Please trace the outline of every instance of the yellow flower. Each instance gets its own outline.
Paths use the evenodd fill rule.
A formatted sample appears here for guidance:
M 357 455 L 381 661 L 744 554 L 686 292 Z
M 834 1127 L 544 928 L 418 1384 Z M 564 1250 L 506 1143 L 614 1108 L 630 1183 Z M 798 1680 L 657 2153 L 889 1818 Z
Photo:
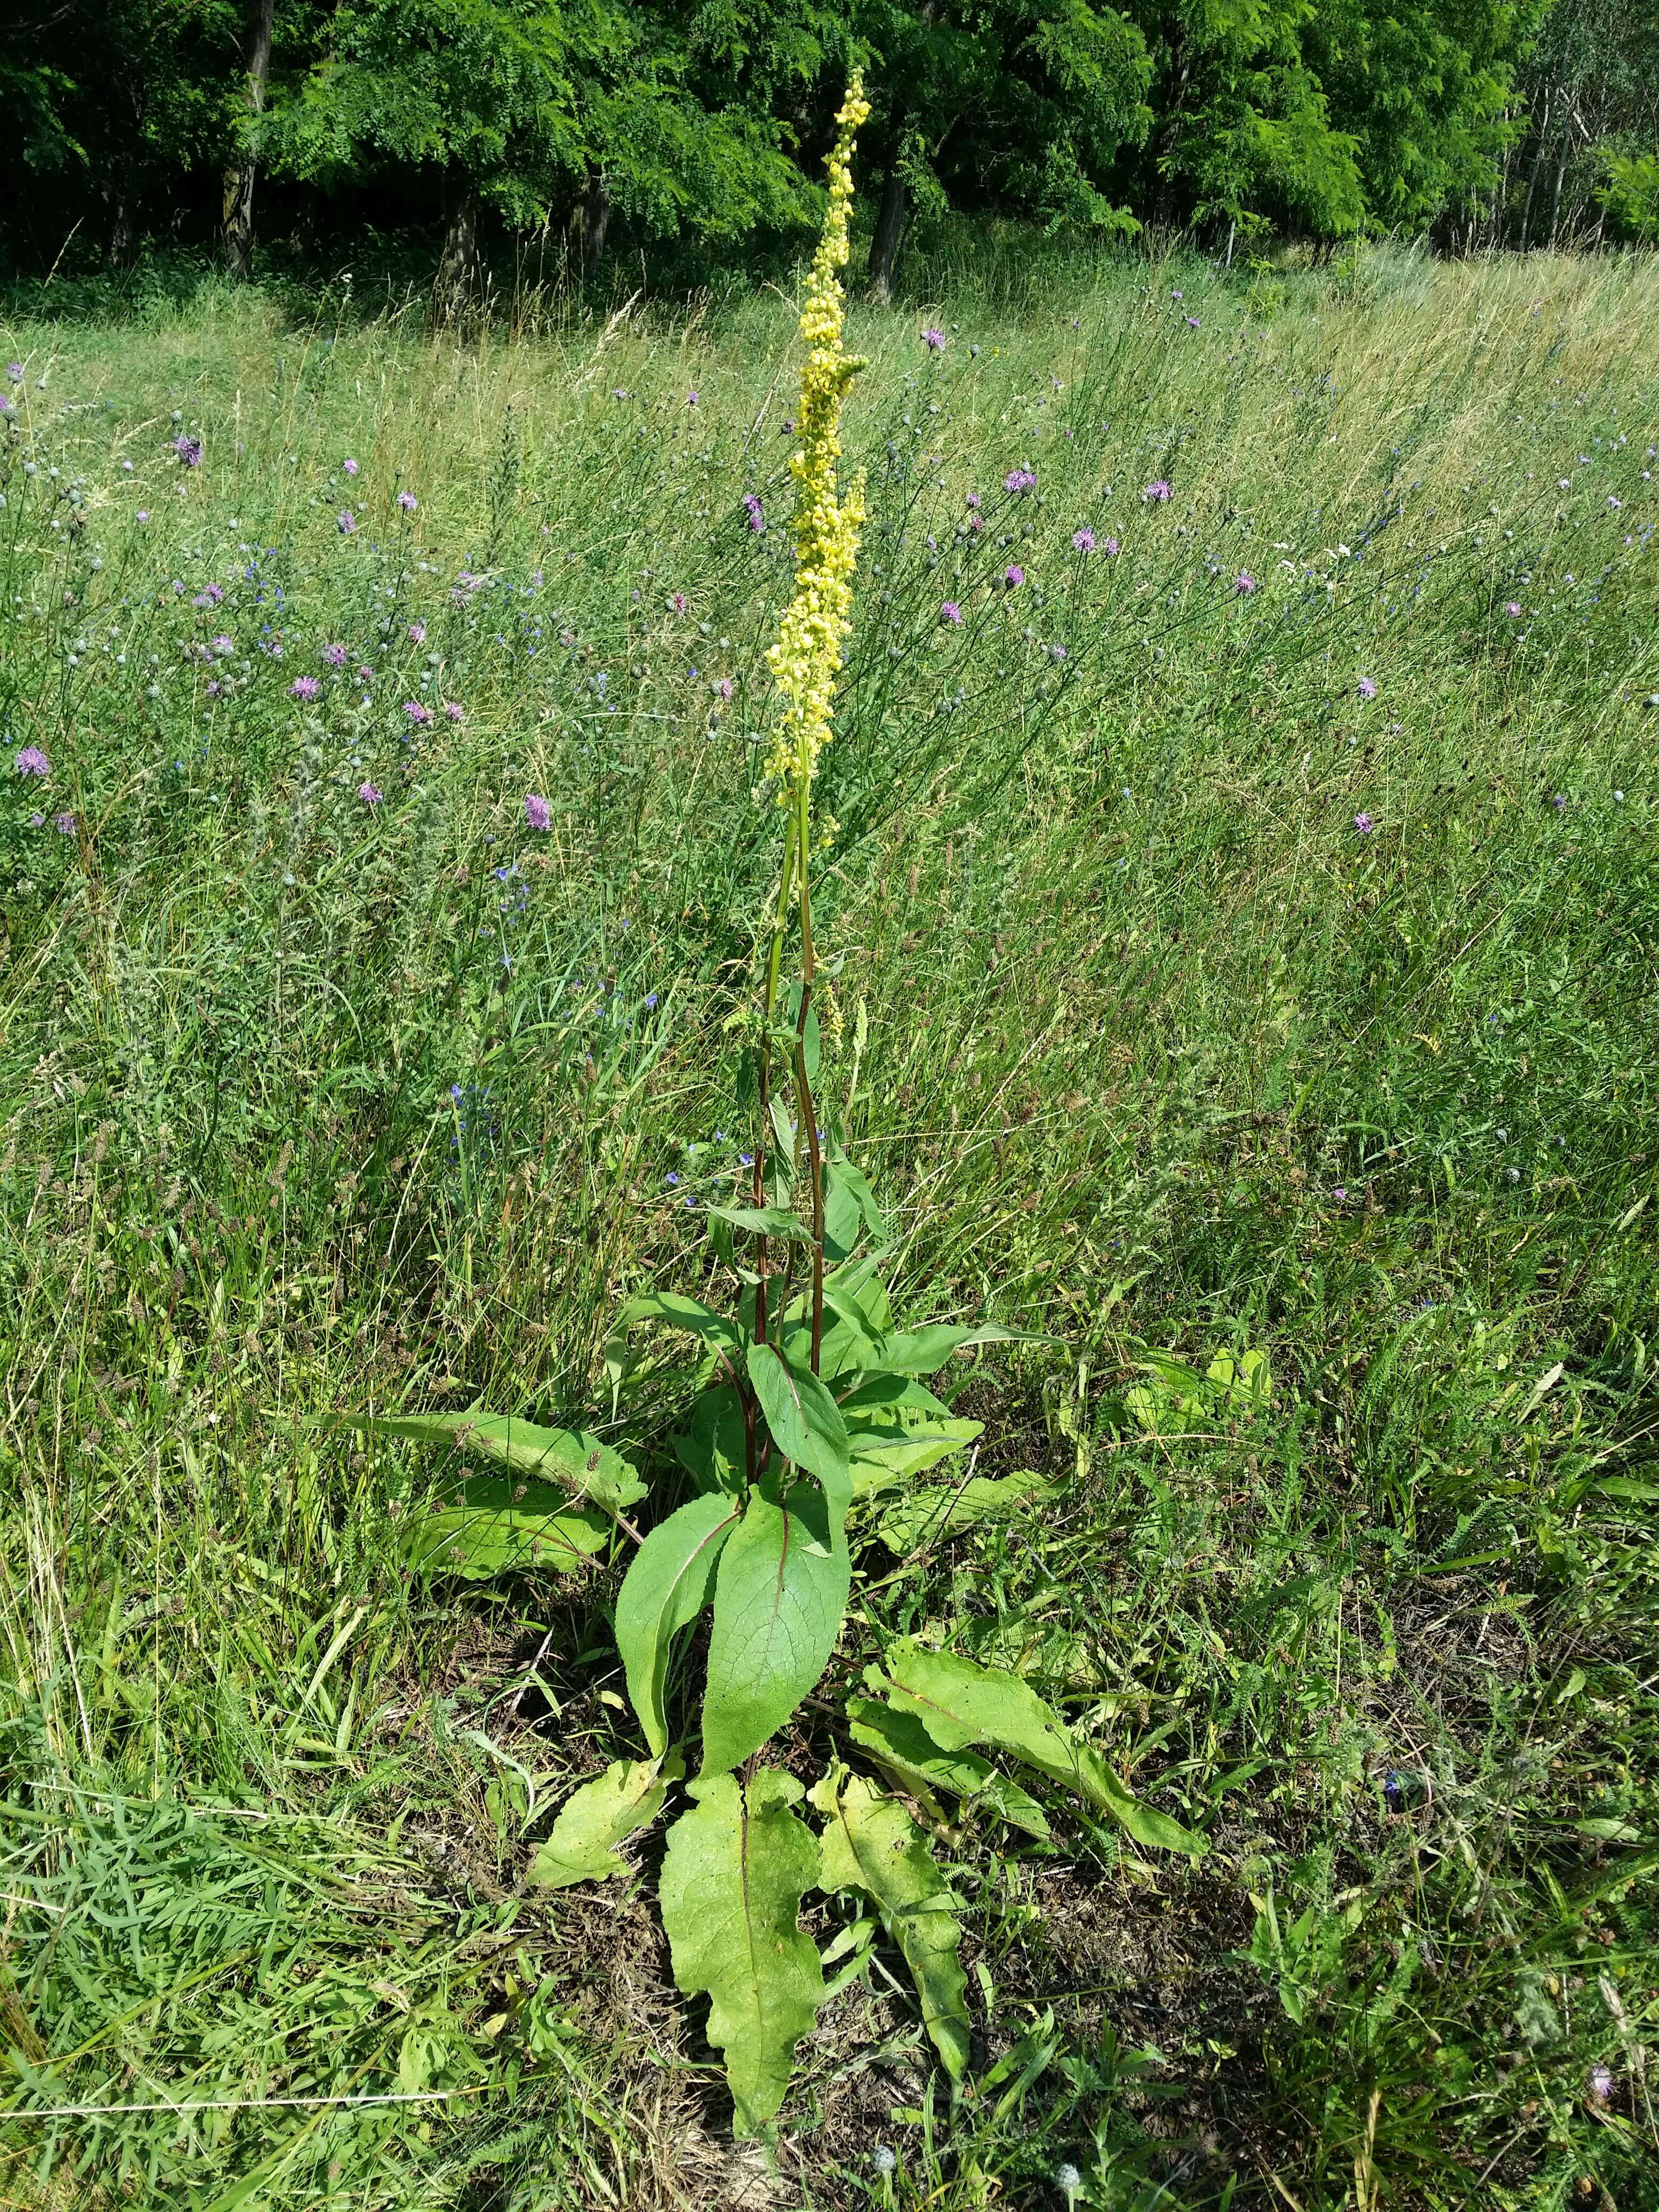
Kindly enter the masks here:
M 840 273 L 848 259 L 848 219 L 853 195 L 851 157 L 856 131 L 871 112 L 855 73 L 837 118 L 838 134 L 828 163 L 830 204 L 823 233 L 811 269 L 799 327 L 810 349 L 803 372 L 798 418 L 800 445 L 789 463 L 797 484 L 795 590 L 768 655 L 783 708 L 766 770 L 781 803 L 799 805 L 830 733 L 835 683 L 850 623 L 853 574 L 865 508 L 861 471 L 837 499 L 840 407 L 845 392 L 863 363 L 844 348 L 844 301 Z

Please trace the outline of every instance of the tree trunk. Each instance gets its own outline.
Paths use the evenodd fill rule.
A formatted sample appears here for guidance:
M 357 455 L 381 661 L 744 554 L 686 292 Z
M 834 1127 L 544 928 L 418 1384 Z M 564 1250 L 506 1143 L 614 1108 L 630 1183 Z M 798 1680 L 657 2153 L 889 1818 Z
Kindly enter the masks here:
M 1528 247 L 1533 208 L 1538 180 L 1547 149 L 1553 90 L 1553 83 L 1547 82 L 1543 113 L 1540 122 L 1537 149 L 1530 169 L 1520 227 L 1519 248 L 1523 252 Z
M 909 222 L 908 191 L 899 164 L 899 150 L 902 142 L 902 118 L 894 136 L 894 151 L 887 167 L 869 259 L 868 288 L 871 297 L 880 304 L 888 305 Z
M 1557 162 L 1553 198 L 1549 242 L 1552 250 L 1555 249 L 1559 226 L 1563 182 L 1570 149 L 1570 140 L 1564 143 Z
M 128 181 L 125 179 L 117 186 L 113 198 L 110 228 L 105 255 L 106 268 L 112 275 L 129 268 L 132 258 L 135 236 L 133 213 L 133 196 Z
M 436 318 L 443 325 L 460 320 L 472 301 L 477 281 L 477 255 L 476 231 L 477 198 L 475 184 L 468 178 L 453 199 L 441 258 L 434 285 L 434 303 Z
M 251 273 L 254 235 L 253 202 L 257 167 L 256 131 L 265 104 L 273 33 L 275 0 L 248 0 L 243 48 L 247 133 L 240 158 L 228 166 L 225 173 L 222 217 L 223 245 L 227 265 L 234 276 L 246 279 Z
M 570 218 L 569 233 L 572 248 L 579 268 L 586 274 L 597 267 L 603 258 L 611 206 L 608 183 L 603 171 L 588 173 Z

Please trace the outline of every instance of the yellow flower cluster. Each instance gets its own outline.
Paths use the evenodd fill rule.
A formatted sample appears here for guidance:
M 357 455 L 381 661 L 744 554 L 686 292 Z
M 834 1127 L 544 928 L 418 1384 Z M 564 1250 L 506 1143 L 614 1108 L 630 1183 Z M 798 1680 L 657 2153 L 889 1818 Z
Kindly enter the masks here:
M 837 118 L 837 137 L 828 163 L 830 206 L 810 275 L 799 327 L 810 349 L 803 372 L 798 422 L 800 446 L 790 459 L 798 489 L 796 587 L 768 656 L 784 708 L 766 770 L 781 803 L 799 805 L 830 732 L 834 687 L 850 621 L 853 574 L 864 512 L 864 480 L 860 471 L 838 501 L 839 417 L 842 396 L 864 362 L 845 351 L 843 296 L 840 273 L 848 259 L 848 220 L 853 195 L 851 158 L 855 133 L 871 112 L 855 73 Z

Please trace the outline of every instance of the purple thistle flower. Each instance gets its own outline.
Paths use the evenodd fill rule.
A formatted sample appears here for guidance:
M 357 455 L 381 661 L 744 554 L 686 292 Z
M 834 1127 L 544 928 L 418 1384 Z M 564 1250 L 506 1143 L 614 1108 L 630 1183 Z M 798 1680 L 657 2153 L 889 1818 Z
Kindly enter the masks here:
M 215 636 L 211 641 L 211 651 L 220 658 L 231 656 L 235 650 L 234 639 L 225 633 Z
M 7 374 L 12 381 L 21 381 L 25 375 L 25 365 L 20 362 L 13 362 L 8 364 Z
M 203 456 L 203 448 L 199 440 L 187 434 L 182 434 L 171 441 L 171 448 L 185 468 L 191 468 L 199 465 Z
M 400 509 L 407 513 L 412 513 L 417 508 L 418 501 L 416 495 L 405 489 L 398 492 L 397 502 Z
M 1006 587 L 1012 589 L 1019 587 L 1024 582 L 1024 570 L 1018 564 L 1010 564 L 1004 572 L 1003 580 Z
M 1004 480 L 1005 489 L 1012 495 L 1021 495 L 1036 488 L 1036 478 L 1034 472 L 1024 467 L 1018 467 L 1009 472 Z
M 1605 2104 L 1611 2100 L 1615 2084 L 1614 2078 L 1609 2068 L 1604 2063 L 1598 2063 L 1590 2069 L 1587 2084 L 1589 2094 L 1596 2103 Z
M 444 712 L 447 720 L 453 724 L 459 724 L 464 719 L 464 708 L 459 702 L 445 702 L 444 706 Z
M 355 459 L 348 457 L 342 463 L 343 471 L 347 476 L 355 477 L 359 471 L 359 464 Z
M 1087 526 L 1082 526 L 1074 532 L 1072 542 L 1074 549 L 1080 552 L 1088 553 L 1095 550 L 1096 539 L 1092 529 Z
M 21 775 L 45 778 L 50 775 L 50 762 L 44 750 L 35 745 L 22 748 L 15 757 L 14 764 L 15 771 Z
M 337 518 L 338 530 L 342 535 L 349 535 L 354 533 L 357 527 L 356 518 L 349 509 L 342 509 Z
M 524 799 L 524 811 L 529 828 L 534 831 L 544 832 L 550 829 L 551 821 L 550 806 L 546 798 L 539 793 L 530 793 Z
M 404 702 L 403 712 L 411 723 L 420 726 L 429 724 L 433 719 L 432 710 L 418 700 L 410 699 Z
M 369 665 L 361 665 L 357 672 L 358 680 L 367 683 L 374 681 L 374 670 Z
M 975 491 L 969 491 L 965 496 L 965 505 L 970 510 L 978 509 L 981 503 L 981 495 Z
M 72 812 L 62 811 L 53 816 L 53 826 L 59 835 L 66 836 L 72 836 L 76 833 L 76 817 Z
M 731 677 L 722 677 L 711 683 L 711 690 L 724 701 L 729 701 L 733 696 L 733 684 Z
M 1332 1194 L 1334 1200 L 1340 1204 L 1347 1202 L 1349 1194 L 1346 1187 L 1340 1184 L 1334 1187 Z
M 695 408 L 700 404 L 700 394 L 695 388 L 688 391 L 686 404 L 689 407 Z
M 744 495 L 743 502 L 748 517 L 748 526 L 752 532 L 763 532 L 766 526 L 761 501 L 756 494 L 750 492 Z
M 1552 795 L 1550 804 L 1553 809 L 1559 812 L 1565 811 L 1568 803 L 1566 794 L 1558 792 Z
M 290 687 L 291 695 L 305 702 L 313 701 L 319 696 L 320 686 L 318 679 L 309 675 L 301 675 L 295 679 Z
M 922 330 L 920 335 L 921 343 L 933 352 L 943 352 L 946 343 L 945 334 L 935 326 Z
M 332 643 L 323 648 L 321 657 L 327 665 L 337 667 L 343 666 L 347 659 L 347 650 L 343 643 Z
M 193 597 L 192 605 L 198 609 L 209 609 L 218 604 L 223 598 L 223 587 L 216 583 L 210 583 L 203 591 Z
M 1182 290 L 1172 288 L 1171 296 L 1174 301 L 1182 301 L 1184 295 Z
M 1376 826 L 1374 819 L 1367 811 L 1361 811 L 1354 817 L 1354 828 L 1360 836 L 1370 836 L 1374 830 Z
M 939 618 L 942 623 L 953 628 L 960 625 L 963 618 L 960 605 L 948 600 L 941 605 Z
M 1143 501 L 1153 503 L 1166 503 L 1171 496 L 1171 487 L 1167 480 L 1160 478 L 1152 482 L 1142 492 Z
M 364 805 L 371 808 L 376 807 L 381 804 L 383 797 L 380 788 L 367 780 L 358 787 L 356 795 Z
M 1109 537 L 1105 541 L 1102 550 L 1109 556 L 1116 556 L 1121 550 L 1119 540 L 1113 537 Z
M 686 594 L 682 591 L 676 591 L 670 595 L 667 604 L 671 611 L 677 615 L 684 615 L 687 611 L 689 602 Z
M 1200 319 L 1190 315 L 1186 318 L 1187 325 L 1195 330 L 1200 327 Z
M 1368 677 L 1363 677 L 1358 679 L 1358 695 L 1362 699 L 1369 701 L 1376 698 L 1377 688 L 1375 680 Z
M 150 519 L 149 510 L 137 510 L 134 519 L 140 524 L 147 524 Z
M 1512 618 L 1519 618 L 1522 612 L 1522 604 L 1516 601 L 1511 601 L 1505 604 L 1504 611 L 1507 616 Z
M 1240 571 L 1236 578 L 1234 589 L 1237 595 L 1246 596 L 1253 592 L 1256 587 L 1256 581 L 1248 571 Z

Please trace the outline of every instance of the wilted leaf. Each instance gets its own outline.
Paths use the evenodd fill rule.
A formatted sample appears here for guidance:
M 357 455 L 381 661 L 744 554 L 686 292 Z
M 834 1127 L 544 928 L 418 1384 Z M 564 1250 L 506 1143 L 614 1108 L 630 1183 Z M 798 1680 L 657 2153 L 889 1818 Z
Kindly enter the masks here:
M 490 1414 L 476 1408 L 464 1413 L 330 1417 L 318 1425 L 466 1448 L 530 1476 L 556 1484 L 611 1510 L 621 1510 L 646 1494 L 646 1487 L 629 1462 L 590 1434 L 540 1427 L 515 1417 Z
M 605 1549 L 614 1531 L 614 1521 L 595 1505 L 573 1502 L 566 1492 L 550 1484 L 495 1476 L 470 1478 L 447 1504 L 411 1520 L 404 1540 L 404 1555 L 411 1567 L 428 1572 L 450 1573 L 469 1579 L 486 1579 L 505 1572 L 554 1569 L 562 1572 L 581 1571 L 592 1555 Z
M 960 2081 L 966 2067 L 970 2031 L 965 2003 L 965 1978 L 957 1957 L 962 1932 L 947 1883 L 929 1855 L 921 1833 L 899 1802 L 876 1790 L 860 1776 L 827 1777 L 814 1788 L 811 1800 L 827 1819 L 820 1840 L 821 1885 L 826 1891 L 860 1888 L 876 1903 L 884 1927 L 905 1958 L 920 1999 L 923 2023 L 952 2080 Z
M 628 1863 L 615 1849 L 627 1836 L 650 1824 L 662 1807 L 670 1784 L 684 1773 L 683 1761 L 676 1759 L 613 1762 L 604 1773 L 580 1787 L 564 1804 L 533 1863 L 531 1880 L 542 1887 L 560 1887 L 629 1872 Z
M 802 1796 L 799 1783 L 781 1771 L 762 1769 L 743 1794 L 731 1774 L 713 1775 L 688 1786 L 696 1802 L 669 1831 L 659 1894 L 678 1987 L 687 1996 L 706 1992 L 710 2000 L 708 2040 L 723 2051 L 735 2108 L 735 2132 L 757 2135 L 779 2108 L 787 2089 L 795 2044 L 810 2029 L 824 1990 L 817 1948 L 798 1926 L 800 1898 L 818 1879 L 817 1850 L 811 1834 L 790 1809 Z

